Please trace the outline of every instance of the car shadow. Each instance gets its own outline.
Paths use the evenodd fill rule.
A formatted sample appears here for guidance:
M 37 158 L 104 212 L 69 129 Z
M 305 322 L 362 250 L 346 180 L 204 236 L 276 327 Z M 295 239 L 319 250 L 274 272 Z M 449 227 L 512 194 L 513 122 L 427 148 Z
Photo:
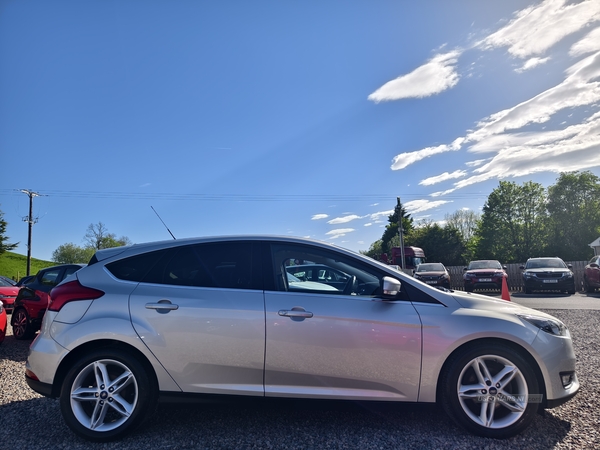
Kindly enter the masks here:
M 329 401 L 273 400 L 262 399 L 220 404 L 161 404 L 154 415 L 140 428 L 120 441 L 102 444 L 102 449 L 143 448 L 195 448 L 210 449 L 233 448 L 243 449 L 258 448 L 362 448 L 479 448 L 512 449 L 527 441 L 536 447 L 552 448 L 564 440 L 571 429 L 571 424 L 548 413 L 536 416 L 530 427 L 517 436 L 502 441 L 474 436 L 455 425 L 436 405 L 401 404 Z M 10 427 L 1 427 L 0 442 L 11 442 L 12 448 L 36 448 L 42 440 L 47 448 L 65 448 L 96 449 L 99 445 L 80 439 L 68 429 L 60 414 L 58 400 L 43 398 L 0 404 L 0 415 L 6 423 L 19 423 L 19 434 Z M 53 418 L 53 427 L 47 426 L 49 416 Z

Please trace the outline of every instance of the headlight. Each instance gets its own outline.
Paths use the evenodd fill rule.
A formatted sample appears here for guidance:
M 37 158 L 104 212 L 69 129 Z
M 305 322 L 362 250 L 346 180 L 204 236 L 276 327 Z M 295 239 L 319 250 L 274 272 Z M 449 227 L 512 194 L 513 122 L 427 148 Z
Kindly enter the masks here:
M 522 319 L 528 322 L 537 327 L 541 330 L 547 333 L 558 336 L 566 336 L 568 331 L 566 326 L 561 322 L 556 319 L 552 319 L 533 315 L 517 315 Z
M 534 276 L 534 274 L 530 272 L 525 271 L 523 274 L 524 277 L 526 278 L 530 278 Z

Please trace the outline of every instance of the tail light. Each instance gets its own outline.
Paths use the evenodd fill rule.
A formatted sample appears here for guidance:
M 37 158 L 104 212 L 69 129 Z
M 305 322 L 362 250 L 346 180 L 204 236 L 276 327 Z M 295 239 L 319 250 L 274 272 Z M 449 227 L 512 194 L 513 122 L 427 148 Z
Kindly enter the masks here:
M 82 300 L 91 300 L 96 299 L 104 295 L 103 291 L 87 287 L 81 285 L 78 280 L 75 280 L 70 282 L 60 285 L 52 289 L 50 293 L 50 303 L 48 309 L 51 311 L 59 311 L 67 302 Z

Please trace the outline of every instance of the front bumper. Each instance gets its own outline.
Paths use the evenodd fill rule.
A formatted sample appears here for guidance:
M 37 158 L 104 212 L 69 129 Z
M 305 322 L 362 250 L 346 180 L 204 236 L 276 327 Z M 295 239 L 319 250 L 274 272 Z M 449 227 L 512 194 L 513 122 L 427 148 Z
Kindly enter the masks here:
M 543 282 L 545 281 L 533 278 L 524 280 L 524 287 L 529 290 L 536 291 L 560 291 L 575 290 L 575 284 L 573 279 L 567 280 L 559 280 L 555 283 Z

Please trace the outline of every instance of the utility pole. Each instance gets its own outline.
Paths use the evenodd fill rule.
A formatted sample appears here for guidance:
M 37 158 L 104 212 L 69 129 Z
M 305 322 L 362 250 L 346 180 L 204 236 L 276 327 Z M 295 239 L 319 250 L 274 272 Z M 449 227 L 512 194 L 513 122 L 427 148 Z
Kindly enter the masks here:
M 33 223 L 37 223 L 37 218 L 33 219 L 33 198 L 41 195 L 40 194 L 32 191 L 31 190 L 21 189 L 21 192 L 26 194 L 29 198 L 29 215 L 22 220 L 28 223 L 28 228 L 27 261 L 27 265 L 26 276 L 30 276 L 31 266 L 31 252 L 32 230 Z
M 405 260 L 404 239 L 403 235 L 404 235 L 403 223 L 402 219 L 401 208 L 401 204 L 400 197 L 397 197 L 398 220 L 398 229 L 400 245 L 401 253 L 401 267 L 404 272 L 406 265 Z

